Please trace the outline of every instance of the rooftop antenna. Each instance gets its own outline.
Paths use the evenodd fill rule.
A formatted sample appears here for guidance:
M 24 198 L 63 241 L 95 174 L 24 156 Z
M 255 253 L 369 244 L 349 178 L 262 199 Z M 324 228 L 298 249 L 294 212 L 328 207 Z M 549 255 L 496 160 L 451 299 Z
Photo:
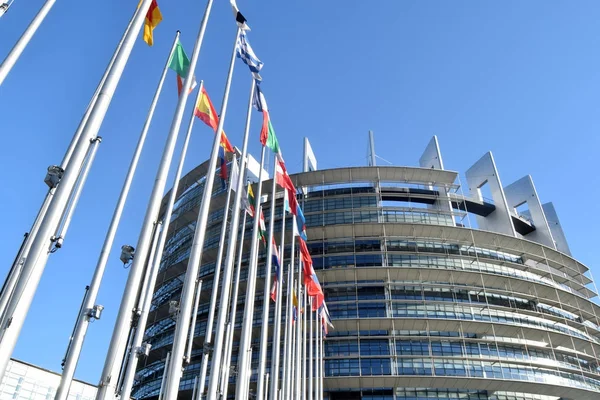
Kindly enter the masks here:
M 373 131 L 369 130 L 368 148 L 367 153 L 367 160 L 368 166 L 376 166 L 376 159 L 374 143 L 374 138 Z
M 389 161 L 375 154 L 374 139 L 373 131 L 369 130 L 368 150 L 367 151 L 367 162 L 368 166 L 376 166 L 376 160 L 377 158 L 384 161 L 392 166 L 392 162 Z

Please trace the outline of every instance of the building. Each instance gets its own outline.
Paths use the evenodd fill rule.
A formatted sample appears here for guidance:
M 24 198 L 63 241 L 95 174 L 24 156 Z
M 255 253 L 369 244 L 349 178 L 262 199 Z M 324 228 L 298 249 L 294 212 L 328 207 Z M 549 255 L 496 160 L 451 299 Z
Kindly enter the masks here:
M 541 204 L 530 176 L 503 187 L 491 153 L 484 155 L 460 178 L 457 172 L 444 169 L 438 142 L 434 136 L 420 159 L 419 167 L 366 166 L 312 171 L 291 175 L 296 187 L 303 188 L 302 202 L 306 220 L 309 247 L 335 327 L 325 341 L 325 399 L 412 400 L 454 399 L 501 400 L 600 400 L 600 307 L 590 300 L 597 294 L 587 267 L 573 258 L 552 203 Z M 133 396 L 139 399 L 157 398 L 166 354 L 170 350 L 175 322 L 169 313 L 170 303 L 179 299 L 201 194 L 206 162 L 184 176 L 154 297 L 154 303 L 146 333 L 153 349 L 138 369 Z M 216 184 L 201 272 L 203 283 L 192 361 L 183 374 L 180 398 L 190 398 L 194 379 L 199 372 L 207 314 L 224 202 L 224 191 Z M 238 330 L 244 306 L 240 298 L 238 310 Z M 262 290 L 257 290 L 257 308 L 262 304 Z M 263 191 L 268 193 L 272 183 L 268 180 Z M 253 339 L 258 344 L 258 322 Z
M 19 360 L 10 359 L 6 372 L 0 384 L 0 400 L 53 400 L 62 375 Z M 97 388 L 93 385 L 85 382 L 73 379 L 67 400 L 94 400 L 96 395 Z

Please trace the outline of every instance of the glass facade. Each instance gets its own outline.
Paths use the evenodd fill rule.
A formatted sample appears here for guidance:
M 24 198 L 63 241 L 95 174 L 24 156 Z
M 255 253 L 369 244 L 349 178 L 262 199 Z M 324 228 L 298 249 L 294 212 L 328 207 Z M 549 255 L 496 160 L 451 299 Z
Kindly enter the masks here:
M 520 251 L 502 245 L 503 235 L 487 232 L 497 236 L 496 245 L 479 243 L 477 230 L 469 228 L 471 215 L 447 199 L 447 186 L 430 182 L 380 181 L 373 168 L 365 167 L 361 180 L 342 181 L 323 170 L 318 184 L 306 185 L 306 191 L 298 199 L 304 211 L 309 239 L 307 243 L 326 296 L 327 305 L 335 327 L 325 340 L 324 389 L 326 399 L 411 400 L 454 399 L 521 400 L 600 399 L 600 308 L 589 299 L 594 295 L 587 274 L 547 258 L 544 253 L 555 250 L 539 245 L 533 250 L 525 247 Z M 161 265 L 161 277 L 156 285 L 152 311 L 146 331 L 146 341 L 153 345 L 150 355 L 138 368 L 133 396 L 139 399 L 156 397 L 160 388 L 165 357 L 172 344 L 175 321 L 167 311 L 169 302 L 179 300 L 203 187 L 203 177 L 195 177 L 196 181 L 178 199 L 171 223 L 172 227 Z M 220 185 L 216 185 L 212 197 L 218 206 L 211 209 L 205 244 L 205 257 L 200 269 L 203 286 L 195 333 L 196 339 L 191 362 L 184 371 L 180 388 L 182 398 L 190 398 L 194 377 L 199 374 L 215 265 L 215 257 L 223 218 L 225 194 Z M 257 290 L 254 326 L 259 327 L 263 291 Z M 244 302 L 243 293 L 238 302 L 236 329 L 240 329 Z M 552 396 L 559 387 L 571 387 L 572 397 Z M 242 280 L 247 276 L 249 251 L 245 251 L 242 260 Z M 264 279 L 264 253 L 260 250 L 258 277 Z M 258 354 L 253 353 L 253 383 L 256 379 Z M 237 364 L 237 335 L 234 344 L 232 365 Z M 251 224 L 248 220 L 245 239 L 250 240 Z M 258 332 L 252 339 L 258 349 Z M 285 257 L 289 257 L 290 247 L 285 247 Z M 275 225 L 275 232 L 282 230 L 280 223 Z M 291 231 L 291 221 L 287 221 L 286 230 Z

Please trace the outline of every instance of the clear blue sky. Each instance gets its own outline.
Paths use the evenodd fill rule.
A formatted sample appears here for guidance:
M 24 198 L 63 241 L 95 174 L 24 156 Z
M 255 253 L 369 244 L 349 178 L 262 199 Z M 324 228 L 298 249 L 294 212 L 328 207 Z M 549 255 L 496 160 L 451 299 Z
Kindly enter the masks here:
M 321 168 L 365 164 L 367 130 L 375 130 L 377 154 L 397 165 L 418 165 L 418 158 L 433 133 L 439 136 L 446 168 L 462 172 L 489 150 L 493 151 L 504 185 L 531 173 L 542 201 L 554 201 L 574 255 L 600 274 L 594 255 L 597 249 L 598 214 L 592 210 L 600 192 L 597 182 L 600 74 L 600 4 L 596 1 L 398 1 L 317 1 L 237 1 L 253 29 L 249 37 L 258 56 L 265 62 L 263 89 L 270 106 L 273 122 L 290 171 L 300 171 L 303 135 L 310 138 Z M 28 230 L 47 190 L 43 180 L 47 166 L 59 162 L 138 0 L 109 0 L 99 1 L 59 0 L 0 90 L 0 161 L 4 172 L 0 198 L 4 221 L 0 234 L 0 276 L 4 277 L 20 244 L 23 233 Z M 104 138 L 63 248 L 51 256 L 13 356 L 58 371 L 84 288 L 89 283 L 123 178 L 175 31 L 180 28 L 184 45 L 190 54 L 206 2 L 196 0 L 158 1 L 165 19 L 156 30 L 154 48 L 138 40 L 100 132 Z M 97 384 L 127 273 L 120 265 L 118 248 L 126 242 L 135 245 L 159 158 L 176 102 L 175 76 L 169 75 L 115 243 L 98 301 L 106 307 L 101 320 L 91 324 L 76 376 Z M 219 108 L 235 27 L 228 0 L 216 0 L 196 72 Z M 240 145 L 250 80 L 246 66 L 237 63 L 225 129 L 234 144 Z M 44 0 L 17 0 L 0 22 L 0 60 L 4 57 Z M 197 123 L 186 170 L 206 159 L 212 134 L 209 129 Z M 260 122 L 255 113 L 250 150 L 258 157 L 258 131 Z

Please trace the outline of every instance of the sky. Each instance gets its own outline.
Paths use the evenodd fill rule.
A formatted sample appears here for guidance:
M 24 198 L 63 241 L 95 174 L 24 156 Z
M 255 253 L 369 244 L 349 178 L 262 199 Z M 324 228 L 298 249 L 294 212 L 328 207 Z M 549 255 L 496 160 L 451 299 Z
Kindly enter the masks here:
M 600 76 L 600 4 L 596 1 L 497 1 L 349 0 L 259 1 L 237 0 L 252 29 L 247 37 L 264 63 L 262 86 L 289 172 L 300 172 L 304 136 L 310 140 L 321 169 L 366 164 L 368 130 L 374 130 L 376 154 L 394 165 L 417 166 L 420 155 L 432 136 L 438 136 L 446 169 L 463 173 L 487 151 L 492 151 L 504 186 L 530 173 L 542 202 L 553 201 L 573 254 L 600 276 L 596 257 L 598 214 L 589 210 L 600 194 L 597 178 Z M 106 0 L 100 2 L 58 0 L 0 89 L 0 166 L 5 173 L 0 191 L 3 226 L 0 230 L 0 276 L 4 280 L 22 239 L 34 219 L 47 190 L 43 181 L 47 167 L 60 161 L 138 1 Z M 181 30 L 181 42 L 191 55 L 206 0 L 159 1 L 164 19 L 155 31 L 153 48 L 138 39 L 99 132 L 104 137 L 62 249 L 51 255 L 13 356 L 58 372 L 84 291 L 91 278 L 124 177 L 176 30 Z M 163 90 L 110 258 L 97 302 L 105 306 L 101 320 L 91 323 L 75 377 L 97 384 L 128 272 L 119 260 L 121 244 L 135 244 L 177 100 L 175 75 L 170 71 Z M 236 28 L 228 0 L 215 0 L 196 71 L 219 110 Z M 246 65 L 236 62 L 225 128 L 232 143 L 240 148 L 251 79 Z M 0 59 L 4 58 L 42 4 L 44 0 L 17 0 L 0 22 Z M 186 172 L 208 157 L 213 131 L 197 122 L 185 166 Z M 249 151 L 258 158 L 260 117 L 254 112 Z M 193 100 L 188 102 L 183 124 L 186 128 Z

